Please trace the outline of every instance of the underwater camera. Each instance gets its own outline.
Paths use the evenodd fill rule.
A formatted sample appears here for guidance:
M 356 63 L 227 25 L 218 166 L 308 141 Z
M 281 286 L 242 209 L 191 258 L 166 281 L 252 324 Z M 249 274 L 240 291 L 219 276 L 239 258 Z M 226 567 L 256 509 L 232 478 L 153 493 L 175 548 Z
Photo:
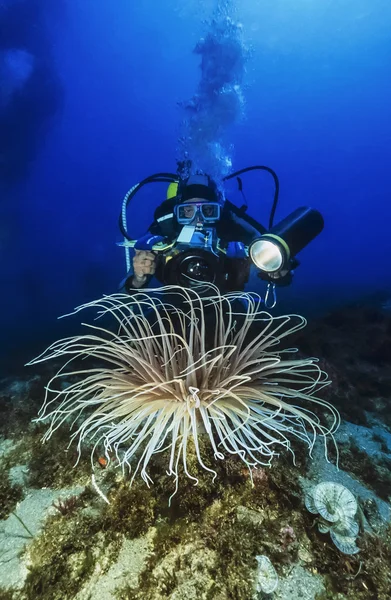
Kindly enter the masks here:
M 191 175 L 185 179 L 170 173 L 161 173 L 148 177 L 129 190 L 124 199 L 119 224 L 124 241 L 118 244 L 125 247 L 127 273 L 131 273 L 130 249 L 153 251 L 157 256 L 156 277 L 163 285 L 179 285 L 183 287 L 191 287 L 206 283 L 212 283 L 222 291 L 232 291 L 243 288 L 243 282 L 247 281 L 251 264 L 257 268 L 259 277 L 271 285 L 287 285 L 291 283 L 294 269 L 299 265 L 296 255 L 304 248 L 322 231 L 324 224 L 323 218 L 317 210 L 306 207 L 298 208 L 275 226 L 273 222 L 278 201 L 279 189 L 278 177 L 272 169 L 263 165 L 246 168 L 226 176 L 223 181 L 236 178 L 240 191 L 244 196 L 241 175 L 252 170 L 267 170 L 273 177 L 275 185 L 274 198 L 267 228 L 247 213 L 247 202 L 239 207 L 230 202 L 209 176 L 201 174 Z M 167 199 L 155 210 L 155 219 L 147 235 L 135 240 L 128 234 L 126 214 L 130 201 L 143 186 L 153 182 L 168 182 Z
M 179 204 L 174 207 L 176 222 L 181 228 L 178 235 L 172 243 L 167 245 L 163 242 L 153 245 L 153 251 L 162 252 L 162 261 L 158 264 L 157 273 L 163 283 L 168 285 L 173 284 L 178 284 L 184 287 L 191 287 L 200 283 L 212 283 L 222 288 L 229 275 L 224 265 L 224 254 L 220 249 L 217 235 L 216 226 L 220 216 L 220 204 L 205 201 L 204 202 Z

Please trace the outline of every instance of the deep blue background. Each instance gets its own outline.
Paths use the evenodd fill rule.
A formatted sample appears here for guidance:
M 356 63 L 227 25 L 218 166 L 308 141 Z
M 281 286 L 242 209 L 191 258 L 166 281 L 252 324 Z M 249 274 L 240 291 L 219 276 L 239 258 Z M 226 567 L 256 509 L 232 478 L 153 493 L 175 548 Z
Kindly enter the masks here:
M 214 1 L 184 3 L 177 0 L 115 0 L 85 0 L 66 3 L 65 9 L 47 17 L 54 63 L 63 85 L 64 99 L 26 179 L 8 191 L 2 199 L 0 241 L 1 263 L 1 351 L 6 365 L 22 363 L 64 332 L 67 324 L 55 318 L 81 303 L 115 291 L 124 273 L 123 251 L 114 244 L 120 240 L 117 224 L 122 199 L 128 188 L 147 175 L 160 171 L 174 171 L 181 112 L 176 103 L 193 96 L 199 77 L 199 57 L 191 52 L 207 26 L 203 20 L 212 14 Z M 390 252 L 391 80 L 391 3 L 387 0 L 238 0 L 237 18 L 243 23 L 244 38 L 251 50 L 245 81 L 246 117 L 230 134 L 235 147 L 233 167 L 237 169 L 256 163 L 272 166 L 280 176 L 281 190 L 277 221 L 299 205 L 313 205 L 324 214 L 326 229 L 300 256 L 302 264 L 290 289 L 281 291 L 282 309 L 314 314 L 326 308 L 391 286 Z M 251 174 L 245 181 L 250 213 L 266 222 L 273 190 L 267 174 Z M 141 195 L 132 215 L 135 234 L 148 225 L 155 205 L 163 199 L 165 188 L 154 187 Z

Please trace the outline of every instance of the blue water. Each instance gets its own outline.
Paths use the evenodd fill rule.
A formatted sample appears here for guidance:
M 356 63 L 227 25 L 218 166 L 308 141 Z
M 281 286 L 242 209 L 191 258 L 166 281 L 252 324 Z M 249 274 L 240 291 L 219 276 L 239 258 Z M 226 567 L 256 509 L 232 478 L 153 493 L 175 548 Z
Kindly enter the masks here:
M 391 218 L 389 176 L 391 160 L 391 61 L 391 3 L 387 0 L 247 0 L 232 2 L 162 0 L 118 1 L 4 0 L 0 3 L 0 76 L 2 81 L 0 108 L 0 280 L 1 284 L 0 309 L 1 353 L 4 365 L 21 364 L 70 326 L 55 318 L 84 302 L 115 291 L 125 272 L 123 252 L 114 244 L 121 239 L 117 225 L 122 199 L 128 189 L 147 175 L 160 171 L 175 171 L 177 158 L 193 151 L 195 161 L 216 174 L 258 163 L 268 165 L 277 171 L 281 185 L 277 222 L 298 206 L 311 205 L 323 213 L 326 225 L 323 233 L 299 256 L 301 263 L 291 287 L 280 292 L 281 309 L 311 313 L 391 287 L 389 224 Z M 267 224 L 273 190 L 272 182 L 267 174 L 254 173 L 243 177 L 250 213 Z M 133 231 L 139 236 L 151 222 L 154 207 L 165 197 L 165 187 L 151 186 L 139 195 L 128 218 Z M 226 41 L 221 74 L 213 69 L 219 61 L 213 41 L 219 34 Z M 228 197 L 241 204 L 241 197 L 230 183 Z M 248 287 L 260 291 L 265 287 L 255 276 Z M 204 141 L 196 132 L 200 121 L 207 134 Z M 221 29 L 221 19 L 230 16 L 232 26 Z M 212 58 L 213 77 L 205 70 Z

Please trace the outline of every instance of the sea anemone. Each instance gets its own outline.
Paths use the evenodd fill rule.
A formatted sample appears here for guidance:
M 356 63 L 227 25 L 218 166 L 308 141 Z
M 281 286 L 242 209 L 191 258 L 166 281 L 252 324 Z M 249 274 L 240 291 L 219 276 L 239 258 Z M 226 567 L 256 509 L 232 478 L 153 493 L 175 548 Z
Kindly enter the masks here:
M 280 349 L 282 339 L 305 326 L 305 319 L 296 315 L 275 317 L 264 311 L 256 294 L 236 293 L 221 295 L 212 285 L 207 296 L 195 290 L 171 286 L 157 290 L 139 291 L 132 295 L 114 294 L 79 307 L 74 312 L 89 308 L 98 309 L 98 318 L 114 322 L 106 327 L 88 324 L 89 333 L 56 341 L 41 355 L 28 364 L 35 364 L 50 359 L 66 358 L 65 363 L 47 385 L 45 399 L 37 420 L 50 422 L 44 441 L 69 419 L 76 428 L 70 439 L 78 442 L 79 457 L 83 443 L 92 441 L 91 463 L 96 451 L 104 454 L 109 462 L 113 452 L 123 469 L 132 469 L 132 480 L 139 470 L 147 484 L 151 481 L 147 468 L 152 456 L 166 449 L 168 474 L 174 476 L 178 486 L 178 469 L 181 460 L 187 476 L 198 481 L 188 470 L 186 459 L 189 443 L 193 444 L 199 465 L 216 475 L 204 462 L 200 452 L 199 435 L 208 436 L 216 460 L 237 454 L 250 469 L 258 465 L 269 465 L 279 446 L 295 454 L 290 442 L 295 438 L 307 443 L 310 453 L 319 434 L 323 439 L 327 458 L 327 439 L 339 426 L 339 414 L 330 404 L 314 395 L 329 382 L 313 358 L 291 358 L 296 349 Z M 83 369 L 80 360 L 88 362 Z

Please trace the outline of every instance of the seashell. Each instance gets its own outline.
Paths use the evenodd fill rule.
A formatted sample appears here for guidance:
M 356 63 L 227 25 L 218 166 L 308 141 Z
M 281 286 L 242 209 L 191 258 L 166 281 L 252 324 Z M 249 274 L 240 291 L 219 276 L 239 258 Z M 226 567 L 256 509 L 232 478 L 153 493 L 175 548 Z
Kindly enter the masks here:
M 263 555 L 258 555 L 256 559 L 258 563 L 256 589 L 257 592 L 262 592 L 266 594 L 270 594 L 274 592 L 278 585 L 278 576 L 276 571 L 270 560 L 267 556 Z
M 359 532 L 359 525 L 354 519 L 349 517 L 350 518 L 344 518 L 339 521 L 332 526 L 332 530 L 340 536 L 356 538 Z
M 308 511 L 312 513 L 313 514 L 317 514 L 318 510 L 315 505 L 314 500 L 312 493 L 312 489 L 310 492 L 306 493 L 305 498 L 305 505 Z
M 351 492 L 343 485 L 332 482 L 322 482 L 315 487 L 312 492 L 315 507 L 321 516 L 326 520 L 331 522 L 344 521 L 355 516 L 357 509 L 357 501 Z
M 356 546 L 355 541 L 356 541 L 355 537 L 342 536 L 337 533 L 332 529 L 330 532 L 331 539 L 335 545 L 342 553 L 351 555 L 360 552 L 359 548 Z

